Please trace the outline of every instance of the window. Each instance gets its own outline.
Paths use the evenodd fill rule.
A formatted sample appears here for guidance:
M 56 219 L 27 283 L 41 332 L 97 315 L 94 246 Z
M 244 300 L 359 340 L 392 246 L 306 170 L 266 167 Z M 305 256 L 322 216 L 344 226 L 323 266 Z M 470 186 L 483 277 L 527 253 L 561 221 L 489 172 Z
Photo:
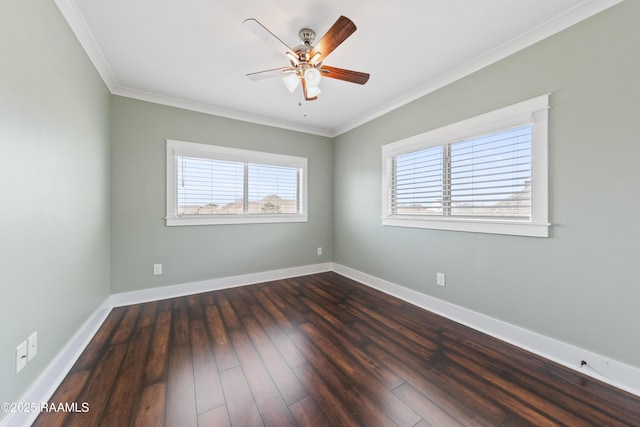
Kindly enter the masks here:
M 382 146 L 383 174 L 382 225 L 548 237 L 548 179 L 547 175 L 548 94 L 403 140 Z
M 166 222 L 167 226 L 186 225 L 253 223 L 284 222 L 303 222 L 307 220 L 306 193 L 307 158 L 298 157 L 171 140 L 167 140 L 167 209 Z

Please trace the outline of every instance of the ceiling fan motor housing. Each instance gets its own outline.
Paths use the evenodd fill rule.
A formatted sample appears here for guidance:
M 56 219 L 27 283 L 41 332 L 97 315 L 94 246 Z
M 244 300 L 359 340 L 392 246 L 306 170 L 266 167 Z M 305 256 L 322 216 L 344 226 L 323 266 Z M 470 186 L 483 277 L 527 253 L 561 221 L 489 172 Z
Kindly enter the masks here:
M 304 28 L 299 31 L 299 37 L 302 42 L 306 45 L 310 45 L 315 39 L 316 35 L 314 31 L 308 28 Z

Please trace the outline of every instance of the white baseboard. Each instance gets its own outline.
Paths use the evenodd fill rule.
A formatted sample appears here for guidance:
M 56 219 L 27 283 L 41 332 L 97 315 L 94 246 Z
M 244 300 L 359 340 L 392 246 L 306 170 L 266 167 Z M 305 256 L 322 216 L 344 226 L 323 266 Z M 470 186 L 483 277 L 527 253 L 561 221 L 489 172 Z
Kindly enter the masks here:
M 586 350 L 525 329 L 465 308 L 427 295 L 342 265 L 333 263 L 333 271 L 369 286 L 474 329 L 519 347 L 569 368 L 636 395 L 640 396 L 640 369 Z M 588 362 L 586 366 L 580 367 L 583 360 Z
M 187 283 L 140 290 L 122 293 L 112 294 L 109 298 L 108 303 L 113 307 L 135 304 L 164 299 L 205 292 L 241 286 L 277 280 L 293 277 L 318 273 L 332 270 L 332 263 L 316 264 L 247 274 L 213 279 Z
M 640 396 L 640 369 L 625 364 L 490 317 L 339 264 L 333 263 L 317 264 L 221 278 L 115 294 L 111 295 L 87 320 L 24 395 L 19 402 L 48 402 L 55 391 L 110 312 L 115 307 L 264 282 L 329 271 L 333 271 L 408 302 L 539 355 L 574 370 L 578 371 L 636 395 Z M 39 413 L 16 413 L 10 414 L 0 421 L 0 427 L 27 426 L 32 424 Z M 581 360 L 587 360 L 589 369 L 580 368 Z
M 85 322 L 74 335 L 18 402 L 40 405 L 44 402 L 48 402 L 53 394 L 104 321 L 110 312 L 112 307 L 107 305 L 108 298 Z M 39 414 L 38 412 L 12 412 L 0 422 L 0 427 L 17 427 L 30 426 L 35 420 Z

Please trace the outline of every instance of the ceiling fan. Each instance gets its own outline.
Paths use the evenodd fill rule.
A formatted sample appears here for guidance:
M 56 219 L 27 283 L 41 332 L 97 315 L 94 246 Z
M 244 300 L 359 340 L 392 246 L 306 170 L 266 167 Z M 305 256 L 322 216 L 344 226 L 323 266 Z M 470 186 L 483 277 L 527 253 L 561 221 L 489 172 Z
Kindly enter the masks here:
M 269 43 L 290 60 L 290 66 L 246 74 L 250 80 L 259 80 L 276 77 L 282 77 L 285 86 L 293 93 L 301 83 L 306 101 L 315 100 L 320 92 L 319 85 L 322 77 L 332 78 L 362 85 L 368 81 L 370 74 L 340 68 L 323 65 L 323 60 L 353 33 L 357 29 L 354 23 L 348 18 L 341 15 L 333 25 L 314 47 L 312 44 L 316 36 L 315 32 L 308 28 L 304 28 L 299 31 L 299 37 L 303 44 L 292 49 L 283 42 L 254 18 L 244 20 L 243 25 L 259 37 Z

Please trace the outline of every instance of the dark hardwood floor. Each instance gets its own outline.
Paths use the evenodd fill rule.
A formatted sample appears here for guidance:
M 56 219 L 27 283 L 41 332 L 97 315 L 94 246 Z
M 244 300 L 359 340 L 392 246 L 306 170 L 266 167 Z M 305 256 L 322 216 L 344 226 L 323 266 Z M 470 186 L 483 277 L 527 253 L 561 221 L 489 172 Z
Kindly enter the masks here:
M 113 310 L 53 396 L 50 402 L 88 402 L 89 412 L 42 412 L 34 426 L 281 426 L 552 426 L 640 426 L 640 398 L 624 392 L 333 273 L 325 273 L 118 308 Z

